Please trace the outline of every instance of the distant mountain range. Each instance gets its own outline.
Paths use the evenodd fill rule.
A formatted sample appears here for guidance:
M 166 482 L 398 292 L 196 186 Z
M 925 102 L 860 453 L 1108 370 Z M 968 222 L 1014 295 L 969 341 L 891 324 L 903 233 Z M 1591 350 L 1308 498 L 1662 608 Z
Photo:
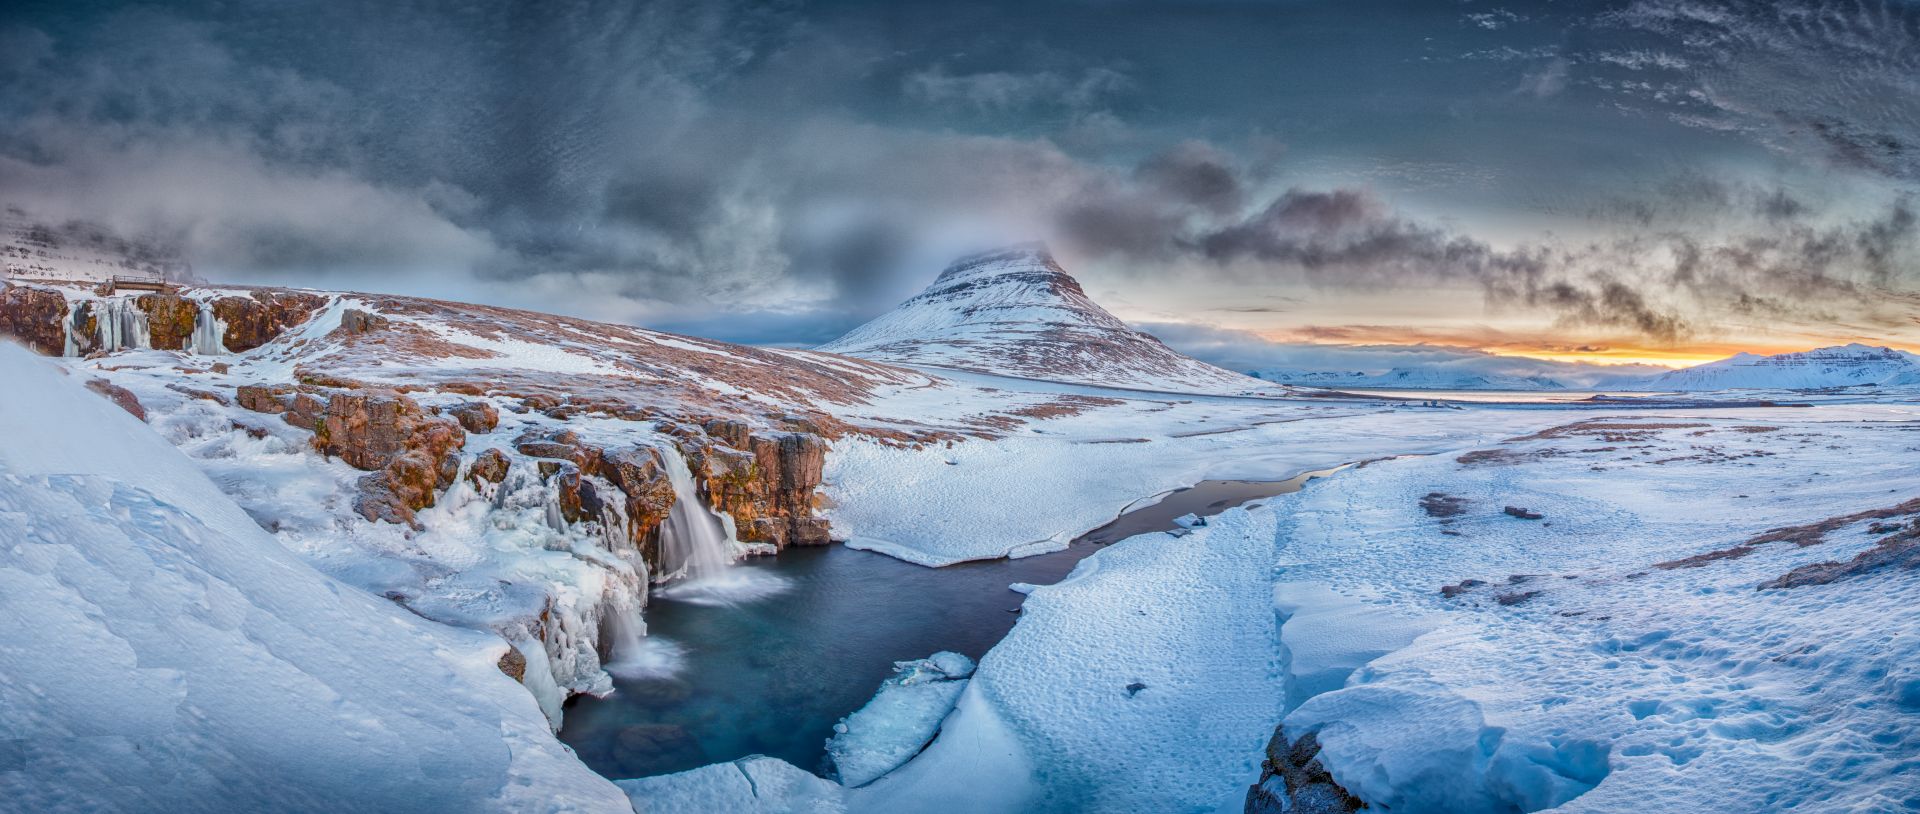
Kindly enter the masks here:
M 1907 352 L 1855 343 L 1841 346 L 1768 356 L 1741 353 L 1729 358 L 1659 375 L 1648 380 L 1646 389 L 1690 391 L 1737 389 L 1819 389 L 1867 385 L 1888 386 L 1920 386 L 1920 356 Z
M 1708 391 L 1741 389 L 1800 390 L 1864 386 L 1887 387 L 1920 387 L 1920 356 L 1903 351 L 1855 343 L 1847 345 L 1769 356 L 1741 353 L 1729 358 L 1650 376 L 1614 381 L 1598 389 L 1634 391 Z M 1263 370 L 1252 373 L 1259 378 L 1285 384 L 1314 387 L 1455 390 L 1539 390 L 1582 389 L 1548 376 L 1506 376 L 1437 367 L 1429 368 L 1395 368 L 1384 373 Z
M 1370 374 L 1361 371 L 1341 372 L 1336 371 L 1308 372 L 1277 370 L 1254 371 L 1252 375 L 1267 381 L 1300 386 L 1339 388 L 1362 388 L 1433 390 L 1552 390 L 1576 389 L 1548 376 L 1510 376 L 1438 369 L 1395 368 L 1384 373 Z

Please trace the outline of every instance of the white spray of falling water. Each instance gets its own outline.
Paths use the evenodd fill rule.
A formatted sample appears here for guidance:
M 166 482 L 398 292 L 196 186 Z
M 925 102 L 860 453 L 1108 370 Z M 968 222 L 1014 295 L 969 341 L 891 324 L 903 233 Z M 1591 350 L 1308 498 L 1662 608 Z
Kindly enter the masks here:
M 202 301 L 199 305 L 189 349 L 193 353 L 199 355 L 217 355 L 224 354 L 225 350 L 222 337 L 226 326 L 215 314 L 210 303 Z
M 655 592 L 662 597 L 698 604 L 731 604 L 768 596 L 788 588 L 788 580 L 752 567 L 739 568 L 732 566 L 743 546 L 734 539 L 729 522 L 702 502 L 689 467 L 681 453 L 672 444 L 661 444 L 659 448 L 676 497 L 661 531 L 661 575 L 654 581 L 669 583 Z

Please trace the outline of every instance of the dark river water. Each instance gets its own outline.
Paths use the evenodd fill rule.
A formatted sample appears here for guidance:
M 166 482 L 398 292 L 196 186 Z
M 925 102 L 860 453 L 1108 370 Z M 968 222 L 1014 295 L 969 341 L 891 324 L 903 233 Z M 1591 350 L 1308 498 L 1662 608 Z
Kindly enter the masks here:
M 1024 596 L 1009 589 L 1011 583 L 1051 584 L 1066 576 L 1080 559 L 1124 537 L 1176 528 L 1173 518 L 1190 513 L 1210 516 L 1233 506 L 1292 491 L 1323 470 L 1286 481 L 1206 481 L 1131 512 L 1079 538 L 1064 551 L 1027 558 L 963 563 L 935 569 L 841 546 L 786 549 L 775 558 L 751 560 L 735 566 L 746 583 L 784 583 L 784 589 L 731 604 L 700 597 L 655 596 L 645 613 L 653 671 L 617 678 L 615 693 L 603 699 L 580 697 L 568 706 L 561 736 L 594 771 L 615 779 L 671 773 L 754 754 L 771 755 L 818 773 L 833 724 L 867 702 L 897 661 L 921 658 L 946 649 L 978 659 L 1011 629 Z

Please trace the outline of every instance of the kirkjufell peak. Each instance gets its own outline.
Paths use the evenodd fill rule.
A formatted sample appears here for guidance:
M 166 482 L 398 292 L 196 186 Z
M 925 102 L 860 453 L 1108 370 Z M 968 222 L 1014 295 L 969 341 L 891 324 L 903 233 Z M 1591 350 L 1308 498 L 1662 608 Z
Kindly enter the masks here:
M 1249 393 L 1275 390 L 1271 385 L 1182 355 L 1147 333 L 1132 328 L 1092 300 L 1042 243 L 1027 243 L 961 257 L 945 268 L 925 290 L 899 306 L 818 349 L 896 364 L 932 366 L 1016 377 L 1149 390 L 1197 389 L 1208 392 Z

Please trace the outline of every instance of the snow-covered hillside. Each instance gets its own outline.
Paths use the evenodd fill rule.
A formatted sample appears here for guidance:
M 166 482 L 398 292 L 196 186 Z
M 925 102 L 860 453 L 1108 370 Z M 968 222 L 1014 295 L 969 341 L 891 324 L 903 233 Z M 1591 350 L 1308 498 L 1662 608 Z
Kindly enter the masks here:
M 1855 343 L 1847 345 L 1769 356 L 1741 353 L 1729 358 L 1659 375 L 1646 381 L 1645 390 L 1702 391 L 1737 389 L 1816 389 L 1868 385 L 1905 386 L 1920 384 L 1920 358 L 1907 352 Z
M 1182 356 L 1151 336 L 1130 327 L 1092 301 L 1041 245 L 1026 245 L 962 258 L 947 268 L 926 290 L 872 321 L 818 349 L 898 364 L 938 366 L 1020 377 L 1153 390 L 1186 390 L 1217 393 L 1257 392 L 1274 389 L 1254 379 Z
M 496 666 L 508 649 L 498 637 L 428 622 L 393 603 L 326 578 L 272 538 L 178 451 L 141 422 L 16 345 L 0 344 L 0 515 L 0 807 L 23 812 L 380 811 L 621 811 L 625 802 L 614 785 L 584 769 L 551 735 L 534 699 Z

